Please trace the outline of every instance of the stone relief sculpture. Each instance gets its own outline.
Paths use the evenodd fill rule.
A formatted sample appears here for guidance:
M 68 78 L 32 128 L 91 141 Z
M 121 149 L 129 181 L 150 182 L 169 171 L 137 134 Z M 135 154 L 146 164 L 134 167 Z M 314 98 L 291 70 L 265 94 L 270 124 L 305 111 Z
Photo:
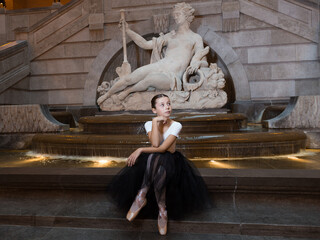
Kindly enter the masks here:
M 125 110 L 145 110 L 150 108 L 149 101 L 155 93 L 154 91 L 165 93 L 171 98 L 175 108 L 185 109 L 218 108 L 224 106 L 227 101 L 227 94 L 222 90 L 225 85 L 224 75 L 221 69 L 215 64 L 208 64 L 206 56 L 209 51 L 209 47 L 204 47 L 203 41 L 201 36 L 193 32 L 190 28 L 190 24 L 194 18 L 194 10 L 189 4 L 183 3 L 179 3 L 174 6 L 172 15 L 177 25 L 177 29 L 165 34 L 160 33 L 160 36 L 149 41 L 130 29 L 122 16 L 120 23 L 121 26 L 129 37 L 140 47 L 144 49 L 152 50 L 152 52 L 150 64 L 140 67 L 132 72 L 128 71 L 124 75 L 120 68 L 117 71 L 119 77 L 109 82 L 102 82 L 98 89 L 100 96 L 97 101 L 101 109 L 106 111 Z

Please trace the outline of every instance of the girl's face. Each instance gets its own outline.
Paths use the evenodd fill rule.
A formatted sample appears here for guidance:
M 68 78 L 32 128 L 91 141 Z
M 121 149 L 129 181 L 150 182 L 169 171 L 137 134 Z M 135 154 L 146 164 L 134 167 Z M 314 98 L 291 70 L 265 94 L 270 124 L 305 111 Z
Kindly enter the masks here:
M 161 97 L 156 100 L 156 102 L 155 107 L 157 108 L 152 108 L 153 113 L 157 114 L 157 116 L 169 117 L 171 114 L 172 109 L 170 99 L 167 97 Z

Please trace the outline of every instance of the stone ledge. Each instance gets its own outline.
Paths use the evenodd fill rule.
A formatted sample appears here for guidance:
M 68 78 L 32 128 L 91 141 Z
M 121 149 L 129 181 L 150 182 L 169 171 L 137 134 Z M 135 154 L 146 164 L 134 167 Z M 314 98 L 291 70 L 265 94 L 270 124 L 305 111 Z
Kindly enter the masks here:
M 210 192 L 221 192 L 268 193 L 306 194 L 320 194 L 320 170 L 292 170 L 258 169 L 248 169 L 244 170 L 238 169 L 203 169 L 199 169 Z M 72 169 L 66 168 L 0 168 L 0 183 L 1 189 L 68 189 L 91 190 L 105 190 L 112 178 L 121 168 L 76 168 Z

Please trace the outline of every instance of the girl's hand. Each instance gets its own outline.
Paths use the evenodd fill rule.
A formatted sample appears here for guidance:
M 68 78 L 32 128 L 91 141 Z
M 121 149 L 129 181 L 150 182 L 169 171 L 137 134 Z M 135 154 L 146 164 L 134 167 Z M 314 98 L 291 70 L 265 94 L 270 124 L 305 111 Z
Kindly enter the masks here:
M 166 123 L 168 119 L 169 118 L 167 118 L 163 116 L 158 116 L 153 119 L 158 123 L 166 124 Z
M 128 158 L 127 161 L 127 165 L 130 167 L 134 165 L 136 161 L 137 157 L 138 158 L 142 151 L 143 150 L 139 148 L 133 152 Z

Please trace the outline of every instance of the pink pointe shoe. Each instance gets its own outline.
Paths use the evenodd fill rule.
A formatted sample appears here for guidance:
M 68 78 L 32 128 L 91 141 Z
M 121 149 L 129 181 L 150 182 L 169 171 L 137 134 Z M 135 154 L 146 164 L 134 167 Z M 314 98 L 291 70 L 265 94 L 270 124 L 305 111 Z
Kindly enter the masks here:
M 167 231 L 167 211 L 165 210 L 161 211 L 160 209 L 158 217 L 158 228 L 160 235 L 166 235 Z
M 146 204 L 147 202 L 146 198 L 141 196 L 142 194 L 142 192 L 138 192 L 140 193 L 136 196 L 135 200 L 132 205 L 129 211 L 128 212 L 126 217 L 128 221 L 133 221 L 140 211 Z

